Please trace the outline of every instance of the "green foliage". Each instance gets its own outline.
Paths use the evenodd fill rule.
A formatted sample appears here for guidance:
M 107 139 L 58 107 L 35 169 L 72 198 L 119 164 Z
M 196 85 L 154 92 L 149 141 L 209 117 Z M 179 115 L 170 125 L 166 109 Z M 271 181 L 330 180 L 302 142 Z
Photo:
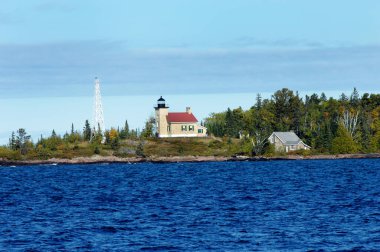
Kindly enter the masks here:
M 83 131 L 83 136 L 84 140 L 89 141 L 91 140 L 92 132 L 88 119 L 87 121 L 86 119 L 85 124 Z
M 130 132 L 128 122 L 126 119 L 124 127 L 120 132 L 119 137 L 120 135 L 120 139 L 126 139 L 130 136 Z
M 15 150 L 17 149 L 17 145 L 16 138 L 14 131 L 13 131 L 9 140 L 9 147 L 11 150 Z
M 343 125 L 339 125 L 337 132 L 337 136 L 333 139 L 332 143 L 331 152 L 335 154 L 347 154 L 356 153 L 358 149 L 356 144 L 352 138 L 349 133 L 344 127 Z
M 267 156 L 274 156 L 276 152 L 275 150 L 275 146 L 273 144 L 267 143 L 269 144 L 265 145 L 264 150 L 264 154 Z
M 145 126 L 141 133 L 141 137 L 144 138 L 149 138 L 154 137 L 154 131 L 155 119 L 152 117 L 151 117 L 146 121 Z
M 371 147 L 372 152 L 380 150 L 380 132 L 378 132 L 372 137 L 371 142 L 370 149 Z
M 127 120 L 121 129 L 112 128 L 104 132 L 105 144 L 103 144 L 103 136 L 99 130 L 92 129 L 87 119 L 82 132 L 76 131 L 72 123 L 71 130 L 62 137 L 53 130 L 50 137 L 45 138 L 41 137 L 34 145 L 24 128 L 11 133 L 7 147 L 0 147 L 0 157 L 11 160 L 30 159 L 68 158 L 91 156 L 95 154 L 104 155 L 115 155 L 123 157 L 140 156 L 210 156 L 255 155 L 285 155 L 285 153 L 276 153 L 274 146 L 268 143 L 267 139 L 273 131 L 282 131 L 293 130 L 304 142 L 312 147 L 312 151 L 298 151 L 291 153 L 301 155 L 337 153 L 380 152 L 380 94 L 363 94 L 361 98 L 355 87 L 350 97 L 343 93 L 339 99 L 327 98 L 324 93 L 307 95 L 304 99 L 300 98 L 297 92 L 285 88 L 275 92 L 270 99 L 263 99 L 259 93 L 256 97 L 256 102 L 251 108 L 244 110 L 240 107 L 234 109 L 230 108 L 223 112 L 210 114 L 204 123 L 211 137 L 202 139 L 155 139 L 155 120 L 151 117 L 146 121 L 145 126 L 141 132 L 137 129 L 130 129 Z
M 37 148 L 40 144 L 42 148 L 45 148 L 51 151 L 57 151 L 59 146 L 63 144 L 64 143 L 61 137 L 56 134 L 54 130 L 53 130 L 52 134 L 49 138 L 43 139 L 45 138 L 41 138 L 37 143 Z
M 40 159 L 48 159 L 52 157 L 53 152 L 47 148 L 46 148 L 42 146 L 44 145 L 40 144 L 36 147 L 36 154 L 39 160 Z
M 225 119 L 226 121 L 226 113 L 213 113 L 206 119 L 205 124 L 206 128 L 207 126 L 208 132 L 217 137 L 222 137 L 225 135 L 226 129 L 226 124 Z
M 94 154 L 100 154 L 100 150 L 99 146 L 95 146 L 94 149 Z
M 206 126 L 210 135 L 221 137 L 226 137 L 237 138 L 240 132 L 250 136 L 253 142 L 254 150 L 254 154 L 259 155 L 268 152 L 265 141 L 273 131 L 287 131 L 292 130 L 307 144 L 313 148 L 313 153 L 331 153 L 333 140 L 337 137 L 339 123 L 344 122 L 344 126 L 349 133 L 354 142 L 354 146 L 353 150 L 344 150 L 350 152 L 354 151 L 359 152 L 374 152 L 380 150 L 376 136 L 380 130 L 380 94 L 364 94 L 361 98 L 357 89 L 355 88 L 350 96 L 342 94 L 339 99 L 329 98 L 329 100 L 323 92 L 320 96 L 318 94 L 306 95 L 305 99 L 300 98 L 297 92 L 285 88 L 275 92 L 270 99 L 262 99 L 261 95 L 257 95 L 256 100 L 256 104 L 249 109 L 245 111 L 240 108 L 234 109 L 229 108 L 224 112 L 211 114 L 206 120 Z M 333 151 L 338 151 L 336 145 Z
M 140 142 L 137 147 L 136 150 L 136 155 L 139 157 L 145 157 L 144 149 L 144 145 L 143 142 Z
M 30 138 L 31 138 L 23 128 L 19 128 L 21 129 L 17 130 L 17 134 L 15 140 L 15 146 L 14 146 L 16 150 L 19 150 L 21 155 L 26 155 L 32 145 L 31 141 L 30 143 Z
M 10 149 L 10 148 L 0 146 L 0 158 L 1 158 L 9 160 L 17 160 L 21 159 L 21 155 L 19 151 Z

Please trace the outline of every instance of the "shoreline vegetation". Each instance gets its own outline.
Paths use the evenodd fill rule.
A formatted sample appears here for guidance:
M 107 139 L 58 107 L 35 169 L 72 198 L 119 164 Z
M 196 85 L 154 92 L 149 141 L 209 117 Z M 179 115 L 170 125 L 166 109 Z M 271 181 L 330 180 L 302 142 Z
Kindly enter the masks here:
M 380 153 L 375 153 L 371 154 L 348 154 L 326 155 L 316 155 L 306 156 L 298 155 L 276 156 L 272 157 L 260 156 L 253 157 L 245 156 L 223 157 L 224 156 L 182 156 L 160 157 L 135 157 L 123 158 L 112 156 L 102 156 L 96 155 L 89 157 L 78 157 L 71 159 L 53 158 L 45 160 L 19 160 L 17 161 L 7 160 L 0 158 L 0 166 L 16 166 L 39 165 L 77 164 L 91 164 L 114 163 L 180 163 L 214 162 L 240 162 L 244 161 L 255 162 L 271 161 L 298 160 L 326 160 L 349 159 L 380 159 Z
M 380 158 L 380 94 L 371 94 L 365 93 L 361 97 L 355 88 L 349 97 L 343 93 L 339 99 L 328 98 L 323 94 L 314 94 L 301 98 L 297 93 L 285 88 L 275 92 L 270 99 L 264 99 L 258 94 L 251 108 L 244 110 L 240 107 L 233 109 L 227 108 L 225 112 L 213 113 L 200 124 L 207 127 L 209 136 L 204 138 L 155 138 L 155 118 L 148 118 L 142 130 L 130 129 L 127 120 L 123 127 L 116 127 L 102 132 L 94 127 L 86 120 L 83 129 L 78 130 L 72 125 L 70 131 L 61 136 L 53 130 L 49 137 L 41 137 L 34 143 L 25 129 L 21 128 L 11 134 L 8 145 L 0 147 L 0 165 L 46 164 L 71 163 L 158 162 L 191 162 L 214 161 L 256 161 L 279 160 L 358 158 Z M 277 150 L 268 141 L 268 137 L 275 131 L 293 131 L 312 149 L 288 152 Z

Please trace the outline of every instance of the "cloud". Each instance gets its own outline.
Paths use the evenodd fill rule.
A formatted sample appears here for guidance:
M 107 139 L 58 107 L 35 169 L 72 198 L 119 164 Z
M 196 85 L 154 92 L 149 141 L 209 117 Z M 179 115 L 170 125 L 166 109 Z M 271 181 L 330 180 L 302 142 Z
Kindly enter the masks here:
M 59 96 L 92 96 L 93 77 L 97 76 L 101 77 L 104 95 L 180 94 L 193 93 L 231 93 L 254 92 L 272 92 L 283 87 L 288 87 L 298 91 L 317 90 L 325 91 L 334 90 L 349 90 L 355 86 L 361 90 L 370 90 L 379 91 L 380 75 L 377 68 L 380 64 L 380 46 L 346 47 L 333 48 L 271 49 L 262 50 L 256 49 L 222 49 L 200 50 L 181 48 L 168 49 L 128 50 L 122 42 L 90 41 L 32 45 L 0 45 L 0 98 L 14 97 Z
M 237 39 L 227 44 L 231 46 L 246 47 L 297 47 L 295 48 L 304 47 L 308 47 L 313 48 L 322 47 L 326 46 L 322 43 L 317 41 L 312 41 L 305 39 L 294 39 L 288 38 L 272 40 L 264 39 L 257 38 L 248 36 L 244 36 L 244 37 L 237 38 Z

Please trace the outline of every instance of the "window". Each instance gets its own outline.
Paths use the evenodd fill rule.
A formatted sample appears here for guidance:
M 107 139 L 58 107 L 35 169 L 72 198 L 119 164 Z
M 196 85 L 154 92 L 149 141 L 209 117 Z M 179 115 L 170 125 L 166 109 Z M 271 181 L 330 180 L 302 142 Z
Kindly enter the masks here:
M 199 133 L 203 133 L 203 129 L 198 129 L 198 133 L 201 134 Z
M 181 128 L 182 131 L 187 131 L 187 125 L 182 125 Z
M 194 131 L 194 125 L 189 125 L 189 131 Z

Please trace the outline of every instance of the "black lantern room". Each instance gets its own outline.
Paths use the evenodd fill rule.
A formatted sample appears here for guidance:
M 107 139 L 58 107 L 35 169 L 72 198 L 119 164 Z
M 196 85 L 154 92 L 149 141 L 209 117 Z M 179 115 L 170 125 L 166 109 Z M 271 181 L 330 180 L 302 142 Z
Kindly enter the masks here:
M 162 96 L 160 96 L 160 97 L 157 101 L 157 107 L 155 108 L 169 108 L 166 106 L 165 99 L 162 98 Z

